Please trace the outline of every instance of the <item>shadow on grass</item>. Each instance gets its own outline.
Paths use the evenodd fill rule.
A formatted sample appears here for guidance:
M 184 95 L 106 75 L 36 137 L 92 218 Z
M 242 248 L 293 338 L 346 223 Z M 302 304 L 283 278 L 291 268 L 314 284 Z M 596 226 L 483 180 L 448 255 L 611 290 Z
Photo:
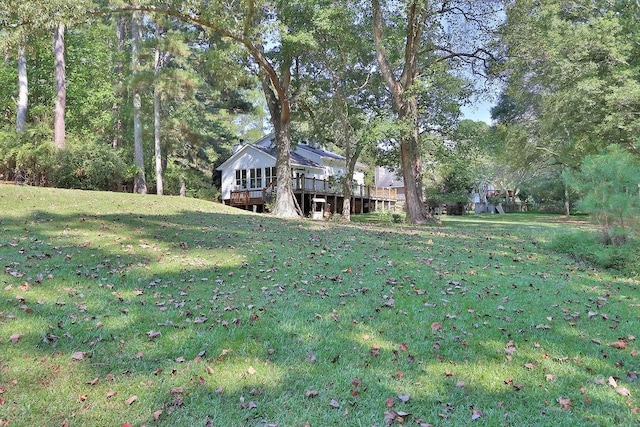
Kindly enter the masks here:
M 608 348 L 605 343 L 634 333 L 633 319 L 616 318 L 615 309 L 607 310 L 608 320 L 587 313 L 638 290 L 627 282 L 601 278 L 595 273 L 551 268 L 556 262 L 570 263 L 538 249 L 533 235 L 518 236 L 506 229 L 444 227 L 391 229 L 281 220 L 260 216 L 185 211 L 177 214 L 55 214 L 42 210 L 2 221 L 0 256 L 6 268 L 0 323 L 2 341 L 13 332 L 22 336 L 2 354 L 3 398 L 11 403 L 5 415 L 21 424 L 45 419 L 54 425 L 73 417 L 78 424 L 113 425 L 113 421 L 152 425 L 204 425 L 208 418 L 217 425 L 383 425 L 386 412 L 401 411 L 433 424 L 456 425 L 470 423 L 476 409 L 483 412 L 477 422 L 486 425 L 551 424 L 555 425 L 600 424 L 633 420 L 628 400 L 593 380 L 613 376 L 621 378 L 638 363 L 630 354 Z M 566 396 L 574 402 L 573 411 L 561 410 L 555 399 Z M 580 328 L 598 320 L 603 327 L 588 330 L 599 335 L 581 334 Z M 138 401 L 127 405 L 124 400 L 135 394 Z M 605 344 L 583 345 L 594 338 Z M 504 351 L 514 341 L 516 353 Z M 534 369 L 522 370 L 524 363 L 533 363 Z M 545 374 L 555 375 L 555 382 L 546 381 Z M 156 423 L 152 413 L 163 409 Z

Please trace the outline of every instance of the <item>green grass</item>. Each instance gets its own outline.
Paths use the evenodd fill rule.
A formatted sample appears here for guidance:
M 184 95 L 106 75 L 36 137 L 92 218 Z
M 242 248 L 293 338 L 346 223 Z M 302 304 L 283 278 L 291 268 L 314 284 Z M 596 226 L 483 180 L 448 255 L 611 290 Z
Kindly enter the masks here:
M 588 226 L 548 215 L 485 215 L 446 219 L 436 227 L 412 227 L 405 224 L 356 223 L 351 225 L 306 221 L 283 221 L 193 199 L 47 189 L 2 185 L 0 189 L 0 420 L 11 426 L 119 426 L 123 424 L 175 426 L 384 426 L 406 412 L 405 425 L 580 425 L 630 425 L 639 423 L 637 334 L 640 314 L 639 282 L 592 268 L 546 249 L 546 243 L 559 233 Z M 627 348 L 610 346 L 622 338 Z M 570 399 L 570 410 L 558 401 Z

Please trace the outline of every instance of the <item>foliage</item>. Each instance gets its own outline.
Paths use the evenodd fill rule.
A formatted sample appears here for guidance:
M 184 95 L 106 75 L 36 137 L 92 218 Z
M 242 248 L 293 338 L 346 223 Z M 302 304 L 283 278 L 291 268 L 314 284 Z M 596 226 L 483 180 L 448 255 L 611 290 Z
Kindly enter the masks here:
M 555 164 L 573 168 L 578 167 L 585 155 L 594 154 L 614 140 L 633 152 L 640 128 L 640 90 L 637 29 L 638 2 L 601 0 L 580 0 L 569 2 L 554 0 L 537 1 L 526 0 L 511 3 L 507 11 L 507 19 L 502 34 L 507 56 L 504 72 L 507 83 L 500 103 L 492 113 L 499 122 L 518 127 L 527 137 L 519 139 L 522 152 L 528 154 L 534 146 L 537 159 L 534 164 Z
M 120 191 L 127 174 L 127 164 L 123 161 L 118 152 L 105 143 L 89 141 L 80 141 L 73 138 L 69 138 L 65 149 L 57 151 L 55 156 L 54 183 L 57 187 L 91 190 Z
M 557 215 L 502 215 L 447 218 L 438 228 L 280 220 L 194 199 L 0 185 L 0 257 L 3 261 L 0 330 L 2 368 L 0 402 L 0 424 L 44 426 L 78 425 L 257 426 L 349 426 L 442 424 L 449 425 L 633 425 L 638 419 L 637 311 L 640 283 L 550 252 L 540 243 L 573 225 Z
M 632 276 L 636 276 L 640 275 L 640 242 L 637 240 L 626 241 L 616 245 L 609 245 L 604 243 L 601 235 L 592 232 L 582 231 L 584 232 L 564 233 L 560 234 L 551 241 L 549 247 L 558 252 L 566 254 L 577 260 L 587 262 L 599 268 L 610 269 L 615 269 L 619 271 Z
M 640 160 L 617 145 L 612 145 L 600 154 L 585 157 L 579 172 L 565 174 L 565 179 L 582 194 L 581 205 L 582 210 L 589 213 L 601 228 L 602 236 L 604 243 L 622 243 L 639 230 L 640 206 Z
M 55 163 L 53 155 L 54 151 L 51 129 L 44 124 L 28 128 L 25 132 L 19 134 L 14 131 L 0 131 L 0 173 L 4 175 L 6 179 L 19 181 L 32 185 L 51 185 L 51 174 Z

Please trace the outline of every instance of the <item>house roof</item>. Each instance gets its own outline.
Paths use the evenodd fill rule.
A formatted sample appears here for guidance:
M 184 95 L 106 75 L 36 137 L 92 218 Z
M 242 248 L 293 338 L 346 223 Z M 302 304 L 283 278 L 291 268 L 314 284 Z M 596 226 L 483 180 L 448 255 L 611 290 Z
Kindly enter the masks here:
M 318 164 L 309 159 L 308 159 L 293 151 L 291 151 L 290 154 L 291 164 L 294 166 L 303 166 L 316 167 L 321 168 L 321 165 Z M 274 148 L 270 148 L 263 146 L 256 146 L 254 147 L 274 158 L 276 158 L 276 151 Z
M 224 170 L 228 163 L 233 161 L 237 158 L 243 155 L 250 149 L 257 150 L 262 152 L 276 160 L 276 149 L 252 144 L 245 144 L 228 159 L 226 161 L 216 168 L 216 170 Z M 297 166 L 318 168 L 322 168 L 322 166 L 292 151 L 290 152 L 291 166 Z
M 298 147 L 304 149 L 322 157 L 334 159 L 344 161 L 345 157 L 335 153 L 327 151 L 321 148 L 317 148 L 312 146 L 308 144 L 298 144 Z
M 400 177 L 393 171 L 383 167 L 378 167 L 376 170 L 376 187 L 384 188 L 389 187 L 393 188 L 396 187 L 404 187 L 404 180 Z

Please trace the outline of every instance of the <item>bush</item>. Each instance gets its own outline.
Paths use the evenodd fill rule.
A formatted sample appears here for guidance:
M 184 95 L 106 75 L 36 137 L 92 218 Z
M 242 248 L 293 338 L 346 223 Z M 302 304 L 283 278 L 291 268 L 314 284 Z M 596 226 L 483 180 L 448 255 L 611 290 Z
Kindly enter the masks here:
M 587 262 L 597 267 L 617 270 L 632 275 L 636 275 L 640 274 L 640 242 L 633 240 L 617 245 L 612 245 L 604 243 L 600 237 L 596 233 L 582 232 L 560 235 L 552 240 L 550 247 L 557 252 L 564 253 L 571 256 L 574 260 Z
M 56 153 L 56 167 L 54 173 L 54 182 L 57 187 L 90 190 L 119 191 L 126 174 L 127 166 L 116 151 L 110 145 L 90 142 L 79 142 L 68 139 L 66 148 Z
M 164 195 L 180 195 L 181 180 L 183 180 L 185 185 L 186 196 L 198 198 L 213 201 L 219 200 L 220 196 L 220 191 L 211 185 L 211 179 L 199 170 L 192 168 L 179 165 L 169 162 L 168 166 L 165 170 L 163 175 Z
M 623 244 L 638 231 L 638 217 L 640 213 L 640 200 L 638 184 L 640 183 L 640 163 L 637 158 L 617 145 L 609 146 L 602 154 L 585 157 L 579 172 L 565 174 L 566 181 L 582 195 L 580 206 L 582 210 L 590 214 L 601 229 L 604 243 L 616 245 Z
M 0 172 L 6 179 L 19 181 L 29 184 L 43 186 L 50 184 L 52 171 L 54 163 L 54 150 L 49 131 L 43 126 L 35 126 L 20 134 L 14 131 L 0 131 Z

